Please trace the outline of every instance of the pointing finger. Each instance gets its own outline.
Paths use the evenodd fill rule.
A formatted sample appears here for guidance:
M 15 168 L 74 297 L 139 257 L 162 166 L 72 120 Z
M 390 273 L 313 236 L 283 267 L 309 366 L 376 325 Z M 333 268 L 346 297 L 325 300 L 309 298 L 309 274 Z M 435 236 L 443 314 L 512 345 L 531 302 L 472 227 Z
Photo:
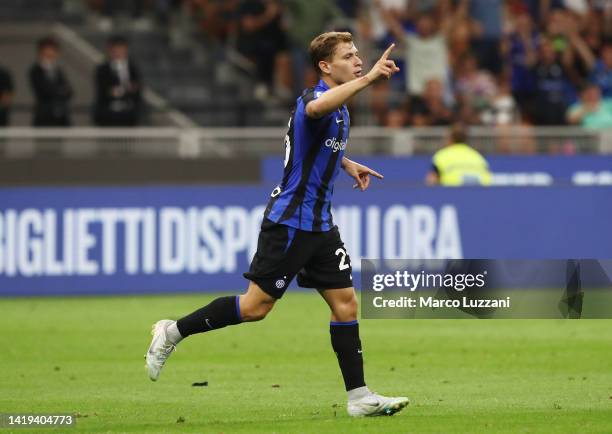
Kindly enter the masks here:
M 394 48 L 395 47 L 395 43 L 392 43 L 385 51 L 381 57 L 382 60 L 387 60 L 387 59 L 391 52 Z
M 371 169 L 368 169 L 368 173 L 380 179 L 384 179 L 384 176 L 377 172 Z

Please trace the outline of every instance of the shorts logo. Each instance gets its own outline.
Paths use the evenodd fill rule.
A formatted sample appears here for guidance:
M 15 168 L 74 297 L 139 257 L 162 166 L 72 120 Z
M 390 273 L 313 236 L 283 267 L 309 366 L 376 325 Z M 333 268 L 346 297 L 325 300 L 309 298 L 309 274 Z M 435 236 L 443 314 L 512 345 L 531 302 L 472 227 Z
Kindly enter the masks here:
M 279 289 L 282 289 L 285 285 L 285 281 L 281 279 L 280 279 L 275 282 L 275 286 Z

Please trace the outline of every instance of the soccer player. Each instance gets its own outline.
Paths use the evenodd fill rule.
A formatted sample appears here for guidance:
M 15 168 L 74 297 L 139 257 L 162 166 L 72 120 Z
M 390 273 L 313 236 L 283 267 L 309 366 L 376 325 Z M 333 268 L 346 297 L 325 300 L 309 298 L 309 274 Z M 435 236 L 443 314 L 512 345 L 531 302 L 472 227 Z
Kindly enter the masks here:
M 353 285 L 351 264 L 337 227 L 333 224 L 330 209 L 334 182 L 341 168 L 357 182 L 354 186 L 363 191 L 370 185 L 370 176 L 383 177 L 378 173 L 345 157 L 350 121 L 345 101 L 380 79 L 386 79 L 400 70 L 388 57 L 394 46 L 390 46 L 367 74 L 362 74 L 362 62 L 349 32 L 330 32 L 319 35 L 312 41 L 309 50 L 313 63 L 322 78 L 315 87 L 305 90 L 298 99 L 290 120 L 285 142 L 284 176 L 282 182 L 273 191 L 262 222 L 256 253 L 245 276 L 250 282 L 246 293 L 242 295 L 221 297 L 177 321 L 160 320 L 153 327 L 153 338 L 145 358 L 150 380 L 157 380 L 166 361 L 181 340 L 189 336 L 245 322 L 262 320 L 271 310 L 295 276 L 300 286 L 317 289 L 331 310 L 330 334 L 332 347 L 336 353 L 348 395 L 347 412 L 352 416 L 392 415 L 406 406 L 409 401 L 405 397 L 392 398 L 379 395 L 369 390 L 364 381 L 363 361 L 357 316 L 357 299 Z

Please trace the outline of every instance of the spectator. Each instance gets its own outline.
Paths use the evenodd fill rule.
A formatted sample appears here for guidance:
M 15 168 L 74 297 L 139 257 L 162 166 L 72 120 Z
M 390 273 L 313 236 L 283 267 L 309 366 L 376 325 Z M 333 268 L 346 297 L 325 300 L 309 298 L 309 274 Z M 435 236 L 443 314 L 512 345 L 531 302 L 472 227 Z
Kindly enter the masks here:
M 451 131 L 446 146 L 435 153 L 432 159 L 432 170 L 427 174 L 426 181 L 428 185 L 456 186 L 475 185 L 480 185 L 485 186 L 491 184 L 491 176 L 487 162 L 481 154 L 467 144 L 468 140 L 466 128 L 461 124 L 455 124 L 451 127 Z
M 480 114 L 490 106 L 497 93 L 497 89 L 495 81 L 491 74 L 487 71 L 478 69 L 478 63 L 474 55 L 469 54 L 465 58 L 461 60 L 455 78 L 455 86 L 457 93 L 457 97 L 464 122 L 474 123 L 478 123 Z
M 516 112 L 516 103 L 512 95 L 509 80 L 505 77 L 502 76 L 498 82 L 496 95 L 489 101 L 488 107 L 483 110 L 480 115 L 481 122 L 486 125 L 501 126 L 508 126 L 515 123 L 517 119 Z
M 291 58 L 293 65 L 293 90 L 295 94 L 299 95 L 305 87 L 313 86 L 318 80 L 318 75 L 309 61 L 308 48 L 312 39 L 318 35 L 322 29 L 334 20 L 344 18 L 344 13 L 333 1 L 327 0 L 285 0 L 286 10 L 286 17 L 288 24 L 287 31 L 291 48 Z
M 12 101 L 14 87 L 12 77 L 8 70 L 0 66 L 0 127 L 4 127 L 8 125 L 10 116 L 10 109 Z
M 442 83 L 436 79 L 431 79 L 427 81 L 423 95 L 411 98 L 410 111 L 413 117 L 411 122 L 415 126 L 439 126 L 448 125 L 452 122 L 453 114 L 452 109 L 444 102 Z
M 96 95 L 94 111 L 94 120 L 96 125 L 107 127 L 113 126 L 120 127 L 137 126 L 141 120 L 142 110 L 141 93 L 142 89 L 141 76 L 138 68 L 129 57 L 128 44 L 126 39 L 120 36 L 114 36 L 108 40 L 108 59 L 96 68 L 95 75 L 95 83 Z
M 30 67 L 29 76 L 35 99 L 33 126 L 70 126 L 69 102 L 73 94 L 72 88 L 58 61 L 60 53 L 60 47 L 56 40 L 50 37 L 45 37 L 38 42 L 37 62 Z
M 528 113 L 534 102 L 536 87 L 536 80 L 534 66 L 537 61 L 537 53 L 536 49 L 538 40 L 538 35 L 534 28 L 531 16 L 522 9 L 514 16 L 513 24 L 514 30 L 505 36 L 502 43 L 502 52 L 510 70 L 510 81 L 511 92 L 514 99 L 523 113 Z
M 212 41 L 225 42 L 231 34 L 235 32 L 236 23 L 235 18 L 241 0 L 189 0 L 187 3 L 187 8 L 193 16 L 199 27 Z
M 237 47 L 240 52 L 255 63 L 258 83 L 255 88 L 255 95 L 258 99 L 265 100 L 274 88 L 276 64 L 279 60 L 278 56 L 287 50 L 287 39 L 281 23 L 281 6 L 277 0 L 243 0 L 238 10 L 238 36 Z
M 370 0 L 372 4 L 368 5 L 369 17 L 369 22 L 370 26 L 368 35 L 379 48 L 385 49 L 389 44 L 389 33 L 387 25 L 384 19 L 384 14 L 391 14 L 397 17 L 402 23 L 408 20 L 409 15 L 408 10 L 409 4 L 414 3 L 409 0 Z M 376 2 L 380 3 L 378 7 L 374 4 Z
M 591 71 L 594 67 L 596 60 L 593 52 L 580 33 L 577 18 L 568 15 L 565 20 L 562 32 L 567 44 L 563 57 L 564 63 L 568 72 L 569 77 L 574 85 L 579 87 L 586 81 Z
M 601 58 L 595 61 L 592 65 L 593 67 L 591 71 L 590 80 L 600 87 L 602 94 L 604 98 L 612 98 L 612 40 L 607 40 L 603 45 Z
M 445 31 L 449 27 L 440 25 L 436 16 L 429 14 L 419 15 L 416 20 L 416 34 L 407 33 L 398 19 L 387 11 L 381 9 L 381 13 L 395 38 L 405 48 L 407 68 L 404 68 L 407 75 L 408 91 L 411 96 L 417 96 L 422 94 L 426 82 L 431 79 L 436 79 L 446 84 L 449 70 L 448 65 L 448 54 Z M 376 4 L 380 9 L 380 2 Z
M 612 128 L 612 98 L 602 99 L 601 90 L 594 84 L 587 84 L 581 92 L 581 98 L 580 102 L 573 105 L 569 108 L 567 115 L 568 122 L 571 124 L 580 125 L 586 128 L 593 129 L 601 129 Z
M 450 65 L 453 70 L 457 67 L 461 59 L 462 59 L 471 52 L 474 39 L 481 33 L 481 28 L 478 23 L 466 19 L 457 21 L 451 26 L 448 44 Z
M 566 98 L 567 75 L 565 69 L 553 47 L 552 41 L 547 38 L 543 38 L 540 44 L 538 55 L 538 60 L 534 67 L 536 79 L 536 88 L 534 104 L 530 109 L 529 118 L 537 125 L 561 125 L 565 124 L 565 114 L 568 104 Z
M 481 37 L 476 40 L 474 45 L 474 49 L 480 62 L 480 67 L 496 74 L 501 72 L 500 46 L 502 34 L 502 14 L 503 0 L 469 0 L 469 7 L 470 16 L 482 25 L 482 32 Z

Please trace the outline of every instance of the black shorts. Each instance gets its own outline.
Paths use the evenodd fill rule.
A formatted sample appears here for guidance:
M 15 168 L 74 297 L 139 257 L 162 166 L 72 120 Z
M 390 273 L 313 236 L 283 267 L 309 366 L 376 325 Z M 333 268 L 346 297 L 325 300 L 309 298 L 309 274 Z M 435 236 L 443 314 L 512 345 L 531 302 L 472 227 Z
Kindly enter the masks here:
M 266 293 L 277 299 L 281 298 L 290 283 L 297 274 L 298 286 L 307 288 L 328 289 L 339 289 L 353 286 L 352 277 L 352 269 L 349 257 L 340 236 L 337 226 L 326 232 L 310 232 L 297 229 L 273 222 L 265 218 L 262 223 L 258 241 L 257 251 L 252 261 L 248 272 L 244 273 L 244 277 L 257 284 Z

